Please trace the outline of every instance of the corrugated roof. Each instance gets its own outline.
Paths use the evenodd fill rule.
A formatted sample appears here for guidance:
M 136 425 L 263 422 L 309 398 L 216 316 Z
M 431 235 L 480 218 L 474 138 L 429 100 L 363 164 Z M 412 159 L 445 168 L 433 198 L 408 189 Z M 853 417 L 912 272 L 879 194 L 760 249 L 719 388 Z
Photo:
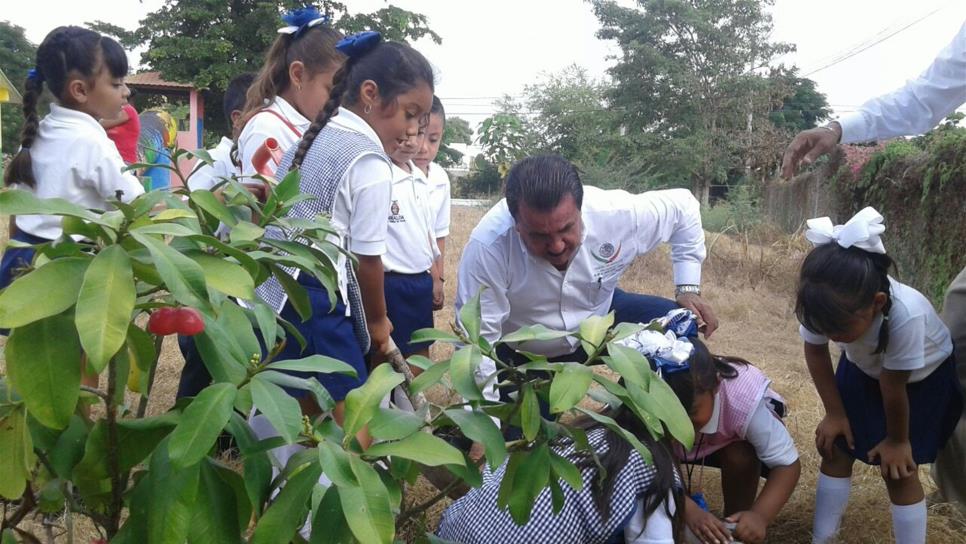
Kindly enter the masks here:
M 125 82 L 128 86 L 141 87 L 149 87 L 165 89 L 179 89 L 189 90 L 195 88 L 189 83 L 182 83 L 162 80 L 158 71 L 152 72 L 143 72 L 125 77 Z

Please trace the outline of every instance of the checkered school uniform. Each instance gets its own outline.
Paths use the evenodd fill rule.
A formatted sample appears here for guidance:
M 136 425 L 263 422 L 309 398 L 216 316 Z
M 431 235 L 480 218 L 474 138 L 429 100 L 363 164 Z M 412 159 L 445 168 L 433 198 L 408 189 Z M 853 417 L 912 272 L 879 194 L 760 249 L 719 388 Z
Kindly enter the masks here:
M 553 542 L 557 544 L 590 544 L 606 542 L 629 521 L 637 506 L 637 499 L 647 492 L 656 474 L 655 467 L 646 463 L 636 451 L 632 449 L 627 461 L 616 478 L 610 503 L 610 515 L 606 520 L 601 517 L 592 495 L 593 484 L 597 474 L 596 467 L 582 469 L 583 489 L 577 492 L 563 481 L 559 481 L 564 497 L 564 506 L 558 514 L 554 514 L 550 491 L 548 487 L 537 496 L 529 522 L 522 526 L 516 525 L 507 510 L 501 510 L 497 505 L 497 496 L 507 466 L 506 462 L 495 471 L 484 470 L 482 486 L 471 491 L 453 503 L 444 513 L 437 535 L 445 539 L 466 544 L 482 543 L 530 543 Z M 588 440 L 592 448 L 599 454 L 606 452 L 605 429 L 595 428 L 588 432 Z M 578 458 L 572 443 L 553 448 L 555 452 L 572 461 Z
M 366 135 L 337 128 L 330 124 L 324 126 L 314 143 L 326 142 L 325 146 L 313 145 L 306 154 L 301 169 L 300 192 L 313 195 L 317 198 L 296 203 L 289 212 L 289 218 L 314 219 L 321 214 L 331 215 L 340 183 L 348 170 L 360 157 L 369 154 L 375 155 L 389 162 L 382 148 Z M 369 351 L 370 342 L 358 282 L 351 262 L 346 258 L 344 274 L 340 273 L 340 292 L 346 301 L 347 313 L 352 317 L 354 332 L 364 354 Z M 277 312 L 281 312 L 287 300 L 287 295 L 278 280 L 273 276 L 256 288 L 256 294 Z M 276 228 L 266 230 L 266 236 L 278 239 L 292 239 L 297 235 L 297 231 L 284 232 Z M 297 146 L 293 146 L 285 154 L 278 170 L 280 174 L 289 170 Z M 297 277 L 298 269 L 284 268 L 291 276 Z M 347 244 L 344 239 L 339 241 L 348 250 Z

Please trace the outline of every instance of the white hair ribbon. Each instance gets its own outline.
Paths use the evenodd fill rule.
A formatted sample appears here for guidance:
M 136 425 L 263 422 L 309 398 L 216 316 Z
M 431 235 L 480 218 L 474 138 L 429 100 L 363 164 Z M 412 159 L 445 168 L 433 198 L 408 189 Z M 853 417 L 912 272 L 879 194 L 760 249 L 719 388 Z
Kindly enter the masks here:
M 326 17 L 321 17 L 312 20 L 303 25 L 299 26 L 286 26 L 278 29 L 276 33 L 283 34 L 293 34 L 297 32 L 301 29 L 303 31 L 323 23 L 327 22 L 328 18 Z
M 823 245 L 834 241 L 843 248 L 856 247 L 874 253 L 885 254 L 886 250 L 880 238 L 885 229 L 883 216 L 872 207 L 867 207 L 857 213 L 847 222 L 843 225 L 834 225 L 829 217 L 823 217 L 810 219 L 806 222 L 807 228 L 804 236 L 815 246 Z

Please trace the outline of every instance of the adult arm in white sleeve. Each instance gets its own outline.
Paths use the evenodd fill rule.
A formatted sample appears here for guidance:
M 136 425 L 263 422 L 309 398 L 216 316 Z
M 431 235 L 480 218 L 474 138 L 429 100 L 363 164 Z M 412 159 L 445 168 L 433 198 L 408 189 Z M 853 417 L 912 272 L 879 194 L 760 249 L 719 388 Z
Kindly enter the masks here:
M 933 128 L 946 117 L 966 102 L 966 22 L 964 22 L 953 41 L 941 51 L 930 66 L 916 78 L 909 81 L 901 88 L 865 102 L 856 113 L 838 119 L 842 132 L 840 143 L 850 143 L 921 134 Z
M 638 254 L 645 254 L 661 243 L 668 242 L 671 246 L 672 265 L 675 284 L 699 285 L 701 281 L 701 267 L 706 255 L 705 238 L 700 215 L 700 205 L 696 198 L 687 189 L 670 189 L 672 190 L 652 191 L 633 196 L 638 237 Z

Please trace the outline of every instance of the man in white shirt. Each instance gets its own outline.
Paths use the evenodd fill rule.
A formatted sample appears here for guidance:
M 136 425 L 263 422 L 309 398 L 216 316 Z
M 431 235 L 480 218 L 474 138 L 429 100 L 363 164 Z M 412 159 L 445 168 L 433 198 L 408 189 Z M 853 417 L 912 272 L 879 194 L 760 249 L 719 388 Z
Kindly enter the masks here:
M 521 160 L 510 170 L 506 182 L 505 198 L 492 208 L 475 228 L 463 252 L 458 271 L 457 311 L 481 289 L 482 335 L 491 342 L 522 327 L 539 324 L 555 330 L 575 331 L 585 318 L 616 312 L 616 322 L 647 322 L 680 305 L 694 311 L 706 336 L 718 327 L 712 307 L 700 296 L 701 265 L 706 254 L 698 202 L 687 189 L 653 191 L 635 195 L 621 190 L 607 191 L 582 185 L 575 167 L 560 156 L 536 156 Z M 677 301 L 652 296 L 628 293 L 616 288 L 619 279 L 637 256 L 649 252 L 663 242 L 670 242 Z M 580 345 L 568 338 L 549 341 L 521 343 L 514 348 L 551 357 L 571 360 Z M 483 360 L 478 378 L 487 379 L 496 370 L 492 361 Z M 521 360 L 507 348 L 506 361 Z
M 821 127 L 799 133 L 785 151 L 782 168 L 783 177 L 789 178 L 796 172 L 800 163 L 810 164 L 818 158 L 834 149 L 838 143 L 853 143 L 923 133 L 933 128 L 944 118 L 966 102 L 966 21 L 952 41 L 924 72 L 901 88 L 882 96 L 874 98 L 863 104 L 857 112 Z M 966 414 L 965 412 L 955 432 L 937 458 L 932 475 L 945 499 L 966 506 Z M 963 269 L 949 287 L 944 304 L 943 317 L 951 332 L 954 344 L 959 346 L 961 352 L 966 345 L 966 269 Z M 957 365 L 960 382 L 966 390 L 966 355 L 960 354 Z

